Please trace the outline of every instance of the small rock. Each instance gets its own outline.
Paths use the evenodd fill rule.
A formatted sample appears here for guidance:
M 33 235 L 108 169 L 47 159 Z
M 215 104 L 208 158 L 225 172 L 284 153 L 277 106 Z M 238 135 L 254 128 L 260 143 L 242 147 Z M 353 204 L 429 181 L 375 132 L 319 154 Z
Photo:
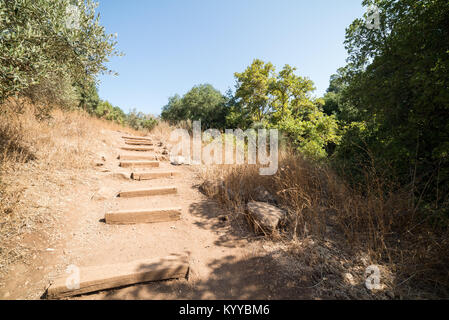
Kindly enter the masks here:
M 184 165 L 189 165 L 190 163 L 185 157 L 181 156 L 171 156 L 170 159 L 171 164 L 174 165 L 181 165 L 186 164 Z
M 273 232 L 277 227 L 279 223 L 286 215 L 285 211 L 267 203 L 263 202 L 250 201 L 247 205 L 248 212 L 254 219 L 258 227 L 262 228 L 264 231 Z

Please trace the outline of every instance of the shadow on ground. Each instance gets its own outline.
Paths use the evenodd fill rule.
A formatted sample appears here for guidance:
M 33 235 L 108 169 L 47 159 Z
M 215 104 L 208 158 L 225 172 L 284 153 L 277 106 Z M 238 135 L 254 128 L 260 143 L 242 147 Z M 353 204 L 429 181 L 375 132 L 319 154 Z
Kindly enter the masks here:
M 288 275 L 283 272 L 279 272 L 279 266 L 271 255 L 246 258 L 238 260 L 232 256 L 228 256 L 221 260 L 215 260 L 209 265 L 212 271 L 207 280 L 194 280 L 194 270 L 190 270 L 189 280 L 177 280 L 149 283 L 125 288 L 118 290 L 100 293 L 99 299 L 206 299 L 304 299 L 311 299 L 311 292 L 307 288 L 310 284 L 301 281 L 293 275 Z
M 213 200 L 206 200 L 198 202 L 192 203 L 189 208 L 189 212 L 192 216 L 201 218 L 193 224 L 203 229 L 215 231 L 219 231 L 221 233 L 218 239 L 214 243 L 215 245 L 229 248 L 242 247 L 248 244 L 247 243 L 260 238 L 260 236 L 255 235 L 242 215 L 231 214 L 219 206 L 217 202 Z

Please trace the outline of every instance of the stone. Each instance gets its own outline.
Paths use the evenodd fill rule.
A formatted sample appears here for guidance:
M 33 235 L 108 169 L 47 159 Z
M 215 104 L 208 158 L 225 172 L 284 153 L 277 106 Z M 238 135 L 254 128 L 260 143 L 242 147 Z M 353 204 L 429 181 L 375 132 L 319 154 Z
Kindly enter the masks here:
M 174 165 L 189 165 L 190 163 L 185 157 L 181 156 L 171 156 L 170 159 L 171 164 Z
M 260 227 L 263 231 L 269 232 L 273 232 L 277 227 L 282 219 L 286 216 L 286 212 L 283 210 L 270 204 L 263 202 L 250 201 L 247 205 L 248 212 L 253 218 L 256 224 L 256 226 Z

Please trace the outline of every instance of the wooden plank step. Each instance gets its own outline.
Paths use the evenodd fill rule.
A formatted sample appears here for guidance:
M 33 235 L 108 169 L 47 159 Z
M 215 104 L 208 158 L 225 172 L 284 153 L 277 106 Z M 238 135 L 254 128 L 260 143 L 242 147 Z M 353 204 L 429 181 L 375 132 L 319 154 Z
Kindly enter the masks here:
M 159 281 L 163 280 L 185 278 L 188 272 L 189 266 L 189 259 L 187 254 L 173 254 L 162 258 L 137 260 L 132 262 L 101 266 L 97 266 L 80 268 L 80 273 L 79 286 L 70 285 L 69 275 L 62 276 L 49 286 L 47 293 L 47 298 L 51 299 L 68 297 L 78 295 L 104 290 L 153 281 Z M 70 289 L 68 287 L 66 282 L 68 282 Z
M 141 137 L 143 138 L 124 138 L 125 141 L 138 141 L 153 142 L 153 140 L 149 138 L 145 138 Z
M 121 191 L 118 193 L 118 197 L 127 198 L 137 197 L 152 196 L 162 195 L 177 194 L 177 187 L 173 186 L 168 186 L 166 187 L 156 187 L 144 189 Z
M 135 140 L 139 140 L 150 141 L 151 143 L 152 139 L 147 137 L 129 136 L 122 136 L 123 139 Z
M 149 161 L 138 160 L 134 161 L 121 161 L 119 165 L 121 167 L 159 167 L 159 162 L 157 161 Z
M 134 155 L 119 155 L 117 158 L 117 159 L 122 160 L 155 160 L 156 158 L 156 156 L 154 155 L 141 155 L 138 154 Z
M 121 148 L 122 150 L 131 151 L 154 151 L 154 148 L 152 147 L 133 146 L 122 146 Z
M 144 141 L 125 141 L 125 144 L 130 145 L 139 145 L 148 146 L 152 146 L 153 144 L 152 142 Z
M 174 177 L 179 172 L 171 171 L 153 171 L 151 172 L 133 172 L 131 175 L 131 179 L 138 180 L 138 181 L 145 180 L 149 180 L 162 178 L 169 177 Z
M 105 215 L 105 222 L 108 224 L 126 224 L 149 223 L 165 222 L 172 221 L 176 221 L 180 219 L 181 215 L 181 207 L 175 208 L 165 208 L 159 209 L 139 210 L 131 211 L 127 210 L 111 212 L 107 212 Z

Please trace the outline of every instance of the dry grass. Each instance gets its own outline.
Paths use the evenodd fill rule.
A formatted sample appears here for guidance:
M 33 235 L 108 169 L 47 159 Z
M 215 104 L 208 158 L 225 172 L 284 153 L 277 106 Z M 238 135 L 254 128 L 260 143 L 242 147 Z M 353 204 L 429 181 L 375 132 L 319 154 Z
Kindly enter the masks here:
M 135 131 L 104 120 L 93 118 L 84 112 L 76 111 L 70 112 L 57 109 L 50 113 L 50 117 L 40 121 L 36 116 L 42 110 L 37 106 L 33 106 L 25 101 L 11 100 L 1 106 L 0 125 L 0 273 L 9 265 L 22 258 L 28 253 L 21 243 L 21 235 L 50 224 L 54 217 L 55 208 L 51 206 L 53 201 L 57 201 L 64 186 L 69 185 L 75 181 L 82 181 L 84 171 L 92 167 L 98 156 L 94 151 L 104 142 L 101 138 L 103 130 L 118 130 L 134 134 L 140 134 Z
M 155 139 L 156 140 L 168 142 L 170 137 L 171 132 L 175 129 L 174 128 L 164 121 L 160 121 L 156 126 L 151 132 L 151 134 Z
M 324 283 L 318 282 L 316 286 L 317 294 L 322 297 L 325 292 L 339 298 L 377 298 L 386 296 L 369 292 L 363 286 L 364 269 L 371 264 L 381 265 L 383 269 L 384 293 L 388 292 L 388 297 L 424 298 L 429 297 L 448 297 L 449 277 L 448 271 L 449 259 L 449 237 L 447 231 L 437 229 L 423 222 L 413 206 L 410 191 L 383 184 L 383 179 L 375 175 L 373 171 L 367 170 L 364 185 L 358 189 L 349 187 L 327 167 L 309 162 L 288 152 L 280 154 L 279 170 L 274 176 L 260 176 L 257 166 L 244 165 L 236 166 L 219 166 L 204 169 L 200 174 L 206 194 L 218 200 L 228 209 L 246 216 L 246 202 L 255 198 L 258 186 L 262 186 L 276 197 L 278 205 L 288 212 L 288 216 L 281 226 L 280 234 L 271 235 L 272 239 L 290 241 L 290 251 L 295 253 L 301 262 L 315 270 L 321 270 L 318 275 L 309 274 L 311 278 L 326 279 Z M 358 285 L 349 285 L 343 275 L 349 272 L 358 280 Z M 312 257 L 319 256 L 318 260 Z

